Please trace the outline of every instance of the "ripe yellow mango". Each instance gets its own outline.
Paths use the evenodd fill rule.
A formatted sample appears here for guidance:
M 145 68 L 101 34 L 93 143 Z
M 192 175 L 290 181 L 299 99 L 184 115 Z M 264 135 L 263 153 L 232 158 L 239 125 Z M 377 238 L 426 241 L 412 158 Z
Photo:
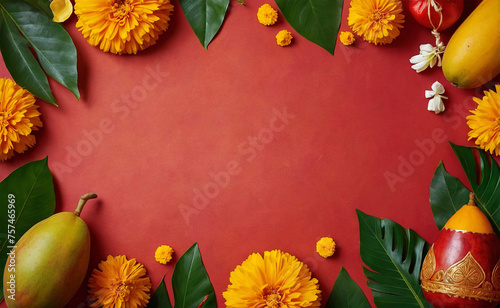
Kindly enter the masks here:
M 85 202 L 89 199 L 98 197 L 93 193 L 82 196 L 75 212 L 61 212 L 53 215 L 39 222 L 29 229 L 18 241 L 9 254 L 3 277 L 3 290 L 6 304 L 10 308 L 61 308 L 69 302 L 78 290 L 86 275 L 88 267 L 90 254 L 90 235 L 86 224 L 79 216 Z M 8 268 L 9 264 L 13 264 L 14 270 Z M 14 286 L 14 292 L 8 289 Z
M 491 80 L 500 73 L 500 0 L 483 0 L 457 29 L 450 39 L 444 52 L 442 66 L 443 72 L 446 79 L 459 88 L 476 88 L 486 83 Z

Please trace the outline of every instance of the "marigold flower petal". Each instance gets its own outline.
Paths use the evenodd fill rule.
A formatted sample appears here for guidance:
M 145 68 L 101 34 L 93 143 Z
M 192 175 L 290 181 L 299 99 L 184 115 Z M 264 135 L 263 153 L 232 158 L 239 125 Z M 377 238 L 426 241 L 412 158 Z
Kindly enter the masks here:
M 136 54 L 137 52 L 155 44 L 159 37 L 159 35 L 168 29 L 169 17 L 174 8 L 169 0 L 95 0 L 91 1 L 83 0 L 75 0 L 75 13 L 79 19 L 75 25 L 91 45 L 97 46 L 103 51 L 118 54 Z
M 319 255 L 325 258 L 327 258 L 333 255 L 335 251 L 336 245 L 335 241 L 331 238 L 329 237 L 322 237 L 316 244 L 316 250 Z
M 376 45 L 381 44 L 390 44 L 400 33 L 399 29 L 403 28 L 404 18 L 402 4 L 401 0 L 351 0 L 350 5 L 348 19 L 348 24 L 354 32 L 360 36 L 365 40 Z
M 278 12 L 274 9 L 268 4 L 263 4 L 263 5 L 259 7 L 257 14 L 258 21 L 262 24 L 268 26 L 273 25 L 277 22 L 278 16 Z
M 54 16 L 53 17 L 53 21 L 56 22 L 60 23 L 65 21 L 72 15 L 73 11 L 73 5 L 70 0 L 52 0 L 50 4 L 50 7 Z
M 12 79 L 0 78 L 0 161 L 5 161 L 13 156 L 14 152 L 21 153 L 34 146 L 36 142 L 35 138 L 32 134 L 32 132 L 43 126 L 39 117 L 41 113 L 37 110 L 36 99 L 31 93 L 17 85 Z
M 264 256 L 258 253 L 251 254 L 242 264 L 237 266 L 230 276 L 230 284 L 227 289 L 223 294 L 228 308 L 251 307 L 282 307 L 297 308 L 308 307 L 313 308 L 320 307 L 321 301 L 321 292 L 317 279 L 311 277 L 311 273 L 306 265 L 293 256 L 278 250 L 264 252 Z
M 469 140 L 476 138 L 475 143 L 477 145 L 482 149 L 496 155 L 500 155 L 500 84 L 496 84 L 494 90 L 485 91 L 482 99 L 475 97 L 473 99 L 478 105 L 475 110 L 470 111 L 472 114 L 466 117 L 468 126 L 472 129 L 468 132 Z
M 170 246 L 164 245 L 162 245 L 158 247 L 155 252 L 155 260 L 160 263 L 163 264 L 167 264 L 172 258 L 174 251 Z
M 293 37 L 289 31 L 287 30 L 280 30 L 276 36 L 276 40 L 278 45 L 282 46 L 286 46 L 290 45 L 293 38 Z
M 123 254 L 115 257 L 108 256 L 106 260 L 99 263 L 97 268 L 94 269 L 88 281 L 88 298 L 91 303 L 89 307 L 116 308 L 141 308 L 145 307 L 149 301 L 151 286 L 150 279 L 146 275 L 146 270 L 142 264 L 133 259 L 128 260 Z

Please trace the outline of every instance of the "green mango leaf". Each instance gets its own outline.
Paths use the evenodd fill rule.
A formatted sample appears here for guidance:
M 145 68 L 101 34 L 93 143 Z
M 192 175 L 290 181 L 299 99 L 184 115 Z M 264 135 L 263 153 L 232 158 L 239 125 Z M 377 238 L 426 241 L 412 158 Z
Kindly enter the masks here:
M 476 204 L 483 211 L 490 221 L 496 233 L 500 236 L 500 211 L 498 211 L 500 203 L 500 169 L 497 163 L 490 154 L 481 149 L 474 147 L 462 146 L 456 145 L 450 142 L 451 146 L 457 157 L 466 175 L 473 193 L 475 194 Z M 446 203 L 438 205 L 448 208 L 445 213 L 439 212 L 434 215 L 441 215 L 434 220 L 447 221 L 462 205 L 467 204 L 468 196 L 465 199 L 463 189 L 456 191 L 450 191 L 451 196 L 449 198 L 456 200 L 457 206 L 453 207 Z M 443 198 L 440 194 L 436 194 L 435 198 Z M 479 153 L 476 157 L 475 152 Z M 447 192 L 440 192 L 441 194 Z M 479 160 L 478 164 L 475 163 Z
M 378 308 L 389 307 L 431 307 L 424 297 L 419 279 L 422 262 L 429 248 L 429 244 L 411 229 L 405 229 L 400 225 L 389 219 L 380 219 L 356 210 L 358 216 L 360 235 L 360 257 L 367 267 L 363 266 L 364 273 L 368 281 L 368 285 L 372 290 L 374 302 Z
M 207 47 L 219 30 L 224 20 L 229 3 L 229 0 L 178 0 L 181 6 L 185 16 L 204 48 L 207 49 Z
M 43 71 L 28 47 L 29 44 L 23 36 L 19 33 L 18 29 L 0 2 L 0 38 L 0 51 L 6 66 L 12 77 L 21 87 L 25 88 L 33 95 L 57 106 L 55 99 L 52 94 L 50 88 L 46 75 Z
M 216 301 L 215 292 L 202 261 L 197 242 L 195 243 L 180 257 L 175 266 L 172 276 L 172 284 L 175 302 L 175 308 L 195 308 L 205 301 L 202 308 L 207 308 L 216 307 Z M 208 299 L 206 299 L 206 295 L 208 295 Z
M 147 306 L 147 308 L 172 308 L 169 298 L 168 292 L 165 284 L 164 277 L 163 277 L 161 282 L 151 297 Z
M 464 205 L 468 203 L 470 191 L 455 177 L 450 175 L 445 169 L 443 164 L 441 161 L 434 174 L 430 188 L 430 203 L 436 225 L 441 230 L 449 219 L 457 211 Z
M 276 0 L 276 3 L 284 17 L 288 22 L 300 35 L 323 48 L 333 55 L 336 43 L 338 31 L 340 27 L 343 4 L 343 0 L 311 0 L 307 1 L 301 0 Z
M 24 1 L 12 0 L 1 0 L 0 4 L 7 15 L 7 17 L 13 21 L 18 29 L 36 53 L 39 62 L 44 71 L 51 77 L 71 91 L 78 100 L 80 96 L 77 83 L 77 55 L 76 48 L 70 36 L 61 24 L 53 22 L 48 16 L 35 7 Z
M 0 183 L 0 224 L 1 228 L 0 235 L 0 277 L 3 277 L 4 268 L 7 260 L 7 254 L 24 233 L 37 223 L 53 214 L 55 209 L 55 195 L 52 177 L 47 163 L 48 159 L 31 162 L 20 167 L 15 170 Z M 3 288 L 0 288 L 0 298 L 3 298 Z M 15 212 L 14 216 L 8 216 Z
M 331 293 L 330 294 L 327 302 L 325 308 L 369 308 L 371 307 L 369 302 L 359 286 L 352 279 L 347 272 L 342 266 L 340 272 L 337 278 Z

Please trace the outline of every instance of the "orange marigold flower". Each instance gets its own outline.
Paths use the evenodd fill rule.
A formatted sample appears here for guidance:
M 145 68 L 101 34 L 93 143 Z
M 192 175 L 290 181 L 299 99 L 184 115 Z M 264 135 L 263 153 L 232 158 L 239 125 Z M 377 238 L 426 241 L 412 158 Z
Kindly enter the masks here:
M 170 246 L 164 245 L 160 245 L 155 252 L 155 260 L 160 263 L 163 264 L 167 264 L 172 258 L 174 251 Z
M 316 244 L 316 250 L 319 255 L 325 258 L 327 258 L 333 255 L 335 251 L 336 244 L 334 240 L 332 238 L 328 237 L 322 237 Z
M 293 38 L 293 37 L 289 31 L 285 30 L 281 30 L 276 36 L 277 44 L 281 46 L 285 46 L 290 45 Z
M 473 99 L 478 105 L 476 109 L 471 111 L 472 115 L 467 116 L 467 123 L 471 130 L 468 134 L 469 140 L 476 138 L 475 144 L 486 151 L 489 151 L 491 154 L 500 155 L 500 86 L 498 83 L 495 87 L 496 92 L 492 90 L 486 91 L 484 92 L 485 96 L 481 99 L 474 97 Z
M 0 78 L 0 160 L 4 161 L 10 158 L 14 155 L 14 151 L 18 153 L 22 153 L 35 145 L 36 141 L 35 137 L 31 133 L 38 130 L 38 128 L 43 126 L 39 117 L 41 113 L 37 110 L 36 99 L 32 94 L 18 85 L 12 79 Z
M 272 8 L 269 4 L 265 4 L 258 8 L 257 16 L 260 23 L 267 26 L 274 25 L 276 22 L 278 18 L 278 12 Z
M 126 256 L 122 255 L 116 257 L 108 256 L 106 260 L 99 263 L 98 268 L 94 269 L 88 281 L 89 293 L 88 298 L 92 303 L 89 307 L 116 308 L 140 308 L 145 307 L 149 301 L 151 286 L 150 279 L 146 275 L 146 270 L 142 264 L 135 261 L 135 259 L 127 260 Z
M 139 50 L 143 50 L 155 44 L 161 33 L 168 29 L 168 24 L 173 7 L 169 0 L 75 0 L 75 13 L 78 18 L 76 25 L 90 45 L 97 46 L 103 51 L 118 54 L 136 54 Z
M 354 35 L 352 32 L 348 31 L 342 31 L 339 36 L 339 39 L 342 44 L 347 45 L 351 45 L 354 43 L 355 39 Z
M 317 278 L 311 278 L 311 273 L 306 265 L 290 254 L 281 252 L 280 250 L 265 251 L 263 256 L 257 253 L 251 255 L 231 273 L 230 278 L 231 284 L 223 294 L 226 301 L 226 307 L 230 308 L 251 307 L 279 307 L 300 308 L 304 307 L 315 308 L 320 307 L 321 301 L 321 292 Z
M 400 28 L 403 28 L 404 19 L 402 3 L 400 0 L 351 0 L 350 5 L 348 19 L 348 24 L 355 33 L 361 36 L 365 40 L 376 45 L 381 44 L 390 44 L 400 33 Z

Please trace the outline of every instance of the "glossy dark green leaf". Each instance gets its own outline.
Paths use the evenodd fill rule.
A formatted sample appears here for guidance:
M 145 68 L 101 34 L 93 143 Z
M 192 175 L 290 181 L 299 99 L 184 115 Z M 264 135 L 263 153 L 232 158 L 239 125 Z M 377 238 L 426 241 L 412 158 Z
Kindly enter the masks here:
M 327 301 L 325 308 L 371 308 L 370 304 L 368 300 L 359 286 L 352 279 L 347 272 L 344 267 L 342 267 Z
M 333 55 L 335 47 L 338 32 L 340 27 L 343 4 L 343 0 L 276 0 L 276 3 L 287 22 L 301 35 L 310 41 L 320 46 Z
M 0 51 L 5 64 L 13 79 L 21 86 L 26 89 L 35 96 L 56 105 L 55 99 L 51 92 L 47 77 L 43 71 L 28 47 L 29 43 L 19 32 L 15 24 L 3 6 L 3 2 L 0 2 Z
M 48 167 L 47 158 L 31 162 L 16 169 L 0 183 L 0 224 L 1 228 L 0 235 L 0 277 L 3 277 L 4 268 L 7 258 L 7 254 L 15 243 L 25 232 L 38 222 L 52 215 L 55 209 L 55 196 L 52 176 Z M 13 214 L 12 209 L 15 213 L 15 221 L 10 220 L 9 214 Z M 10 200 L 14 200 L 13 205 L 9 209 Z M 0 299 L 3 294 L 3 288 L 0 288 Z
M 224 20 L 229 3 L 229 0 L 178 0 L 181 6 L 185 16 L 204 48 L 206 49 L 219 30 Z
M 74 94 L 76 98 L 80 98 L 77 82 L 77 54 L 75 46 L 70 36 L 61 24 L 53 22 L 49 17 L 38 9 L 26 2 L 15 0 L 2 0 L 2 5 L 9 17 L 16 25 L 19 30 L 26 39 L 35 52 L 41 66 L 46 73 L 58 82 L 67 88 Z
M 172 308 L 169 298 L 169 297 L 165 282 L 163 277 L 161 282 L 151 297 L 147 306 L 147 308 Z
M 424 297 L 419 280 L 420 269 L 424 258 L 429 248 L 429 244 L 411 229 L 405 229 L 394 221 L 387 219 L 380 219 L 357 210 L 360 234 L 360 256 L 367 267 L 363 266 L 364 273 L 368 281 L 368 285 L 372 290 L 374 302 L 378 308 L 389 307 L 431 307 Z
M 446 170 L 442 162 L 440 162 L 434 174 L 430 187 L 430 202 L 435 222 L 438 228 L 442 229 L 451 216 L 464 205 L 468 203 L 470 191 L 455 177 L 450 175 Z
M 50 2 L 52 1 L 42 0 L 23 0 L 29 3 L 36 8 L 43 12 L 52 19 L 53 18 L 53 14 L 51 9 L 50 8 Z
M 207 299 L 202 308 L 211 308 L 216 307 L 216 300 L 215 293 L 207 272 L 203 264 L 197 242 L 195 243 L 180 257 L 175 266 L 172 276 L 172 284 L 175 302 L 175 308 L 197 308 L 203 301 L 206 295 L 210 295 Z
M 476 205 L 481 208 L 490 221 L 496 233 L 500 235 L 500 173 L 500 169 L 496 161 L 490 155 L 483 150 L 473 147 L 461 146 L 450 143 L 466 175 L 472 190 L 475 195 L 476 201 Z M 462 201 L 462 205 L 467 204 L 468 198 Z M 476 150 L 479 155 L 475 155 Z M 475 163 L 479 160 L 478 164 Z M 459 198 L 455 196 L 453 198 Z

